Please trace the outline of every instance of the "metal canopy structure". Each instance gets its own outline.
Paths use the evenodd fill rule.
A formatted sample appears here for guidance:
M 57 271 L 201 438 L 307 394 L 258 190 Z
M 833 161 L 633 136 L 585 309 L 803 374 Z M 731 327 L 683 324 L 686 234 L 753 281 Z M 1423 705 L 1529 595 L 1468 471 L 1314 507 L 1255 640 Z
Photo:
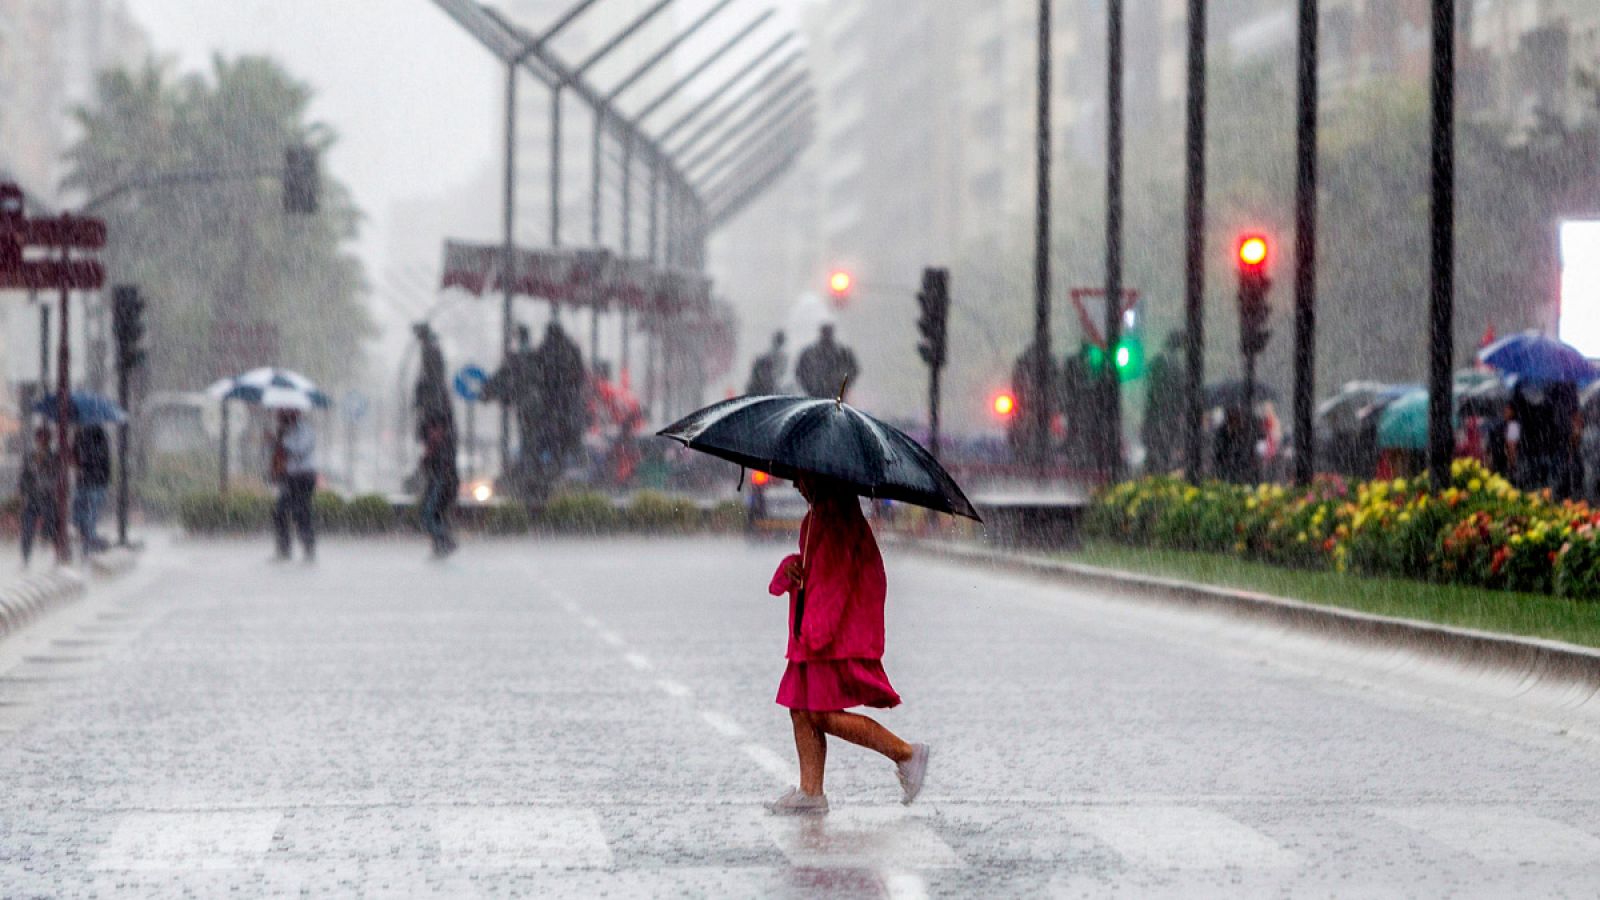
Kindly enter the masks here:
M 593 114 L 590 183 L 589 253 L 604 251 L 602 220 L 616 214 L 621 239 L 610 249 L 619 266 L 666 273 L 698 273 L 704 270 L 707 236 L 760 196 L 790 169 L 814 136 L 814 108 L 802 50 L 794 49 L 794 32 L 772 33 L 773 9 L 760 9 L 737 21 L 713 47 L 684 60 L 651 97 L 638 90 L 647 74 L 676 56 L 715 17 L 742 4 L 760 6 L 759 0 L 714 0 L 664 40 L 658 34 L 647 47 L 643 31 L 676 1 L 653 0 L 572 64 L 555 51 L 551 41 L 581 17 L 606 9 L 609 0 L 577 0 L 538 35 L 477 0 L 432 0 L 506 67 L 503 232 L 494 279 L 502 297 L 502 354 L 512 358 L 513 297 L 534 295 L 571 306 L 576 294 L 539 287 L 520 267 L 531 265 L 529 251 L 516 245 L 518 131 L 516 127 L 518 72 L 529 75 L 550 92 L 549 184 L 550 258 L 562 258 L 562 100 L 572 94 Z M 620 371 L 627 377 L 633 329 L 646 336 L 646 410 L 654 408 L 659 386 L 663 403 L 693 402 L 704 382 L 705 303 L 697 320 L 687 305 L 618 303 Z M 607 84 L 594 77 L 597 66 L 626 44 L 636 60 L 630 71 Z M 590 359 L 599 361 L 601 303 L 590 303 Z M 509 406 L 501 406 L 501 465 L 510 466 Z M 603 185 L 621 182 L 616 212 L 605 211 Z M 634 252 L 635 223 L 642 212 L 648 229 L 643 252 Z M 681 94 L 688 109 L 667 122 L 668 102 Z M 495 254 L 491 247 L 472 251 L 480 266 Z M 713 84 L 707 76 L 725 62 L 729 73 Z M 636 168 L 642 163 L 648 175 L 637 186 Z M 688 135 L 668 150 L 667 139 Z
M 655 254 L 659 243 L 673 264 L 703 267 L 705 237 L 727 219 L 729 210 L 711 208 L 713 197 L 739 185 L 742 209 L 785 173 L 812 138 L 814 124 L 809 116 L 777 124 L 766 117 L 748 117 L 719 132 L 729 115 L 757 99 L 756 109 L 790 102 L 804 74 L 802 52 L 796 51 L 774 61 L 779 52 L 795 43 L 793 32 L 774 33 L 767 25 L 774 12 L 762 8 L 702 59 L 686 59 L 680 74 L 660 96 L 641 98 L 636 110 L 625 109 L 619 102 L 646 72 L 679 51 L 690 35 L 719 13 L 746 0 L 719 0 L 659 46 L 643 48 L 643 63 L 613 84 L 599 84 L 594 77 L 595 66 L 624 44 L 639 40 L 642 28 L 668 9 L 673 0 L 658 0 L 576 62 L 560 58 L 550 43 L 579 17 L 603 12 L 608 0 L 579 0 L 539 34 L 529 32 L 492 7 L 472 0 L 433 0 L 438 6 L 501 62 L 534 78 L 557 97 L 568 91 L 591 110 L 599 130 L 621 147 L 624 167 L 636 156 L 649 172 L 649 185 L 640 191 L 650 206 L 650 222 L 660 221 L 673 234 L 651 235 L 649 253 Z M 700 138 L 717 131 L 717 145 L 742 149 L 710 169 L 685 164 L 682 153 L 699 141 L 683 142 L 674 152 L 663 141 L 695 125 Z M 691 87 L 723 59 L 731 59 L 732 74 L 692 98 L 692 108 L 669 123 L 652 128 L 650 120 L 666 109 L 666 101 Z M 746 38 L 769 32 L 752 55 L 737 61 Z M 778 124 L 782 140 L 768 141 L 761 132 Z M 631 220 L 633 199 L 625 196 L 622 221 Z M 735 101 L 716 108 L 726 94 L 741 91 Z M 658 202 L 667 205 L 665 217 L 656 210 Z M 622 172 L 625 185 L 632 177 L 630 168 Z M 559 146 L 551 146 L 551 156 L 559 156 Z

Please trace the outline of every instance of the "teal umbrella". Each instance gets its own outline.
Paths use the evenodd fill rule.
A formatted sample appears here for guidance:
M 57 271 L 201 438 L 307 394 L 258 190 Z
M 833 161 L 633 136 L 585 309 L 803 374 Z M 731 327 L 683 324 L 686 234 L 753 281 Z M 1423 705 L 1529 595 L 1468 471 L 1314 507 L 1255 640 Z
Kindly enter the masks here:
M 1382 449 L 1427 450 L 1428 446 L 1428 420 L 1429 394 L 1426 388 L 1412 388 L 1384 408 L 1379 418 L 1377 432 L 1378 446 Z M 1492 375 L 1464 371 L 1456 373 L 1453 386 L 1454 404 L 1452 428 L 1460 427 L 1461 400 L 1470 392 L 1493 386 L 1497 379 Z

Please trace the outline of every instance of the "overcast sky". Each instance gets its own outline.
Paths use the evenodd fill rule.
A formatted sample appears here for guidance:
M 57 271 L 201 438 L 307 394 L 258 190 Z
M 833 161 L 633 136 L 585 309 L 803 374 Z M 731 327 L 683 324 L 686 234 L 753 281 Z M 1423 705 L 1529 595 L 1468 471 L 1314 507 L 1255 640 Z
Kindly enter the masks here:
M 157 53 L 174 57 L 185 71 L 205 67 L 211 54 L 265 53 L 275 57 L 317 90 L 312 116 L 337 128 L 341 139 L 326 164 L 332 174 L 349 184 L 369 218 L 360 246 L 373 274 L 381 270 L 387 215 L 394 201 L 466 182 L 499 152 L 501 126 L 497 110 L 504 84 L 500 68 L 476 42 L 427 0 L 126 0 L 136 19 L 146 28 Z M 758 8 L 778 7 L 781 19 L 791 21 L 804 0 L 747 0 L 716 21 L 737 24 Z M 674 7 L 680 21 L 688 21 L 707 5 L 706 0 L 683 0 Z M 698 47 L 689 44 L 679 51 L 691 57 Z M 717 31 L 709 28 L 706 40 L 717 40 Z M 591 15 L 604 15 L 601 5 Z

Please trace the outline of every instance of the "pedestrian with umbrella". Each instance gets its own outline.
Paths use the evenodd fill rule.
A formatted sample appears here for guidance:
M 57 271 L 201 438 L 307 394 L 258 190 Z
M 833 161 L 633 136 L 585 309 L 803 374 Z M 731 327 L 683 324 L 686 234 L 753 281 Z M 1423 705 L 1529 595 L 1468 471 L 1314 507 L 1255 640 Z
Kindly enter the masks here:
M 20 537 L 22 560 L 25 567 L 29 563 L 35 537 L 41 533 L 46 540 L 54 542 L 58 524 L 55 485 L 62 459 L 53 451 L 51 429 L 41 425 L 34 433 L 34 447 L 24 461 L 20 475 L 19 492 L 21 496 Z
M 901 703 L 883 668 L 886 580 L 882 559 L 870 526 L 860 511 L 859 496 L 896 500 L 975 519 L 978 515 L 954 481 L 926 450 L 904 433 L 842 402 L 843 389 L 836 400 L 786 396 L 745 396 L 707 407 L 659 432 L 692 448 L 793 481 L 810 507 L 800 526 L 799 551 L 782 560 L 768 588 L 773 595 L 789 595 L 787 663 L 775 701 L 790 710 L 801 782 L 766 807 L 775 815 L 821 815 L 829 810 L 823 784 L 828 735 L 877 751 L 894 762 L 905 805 L 914 801 L 924 787 L 929 757 L 927 744 L 907 742 L 871 718 L 847 710 L 854 707 L 891 708 Z
M 305 561 L 312 562 L 315 558 L 315 535 L 312 504 L 317 478 L 314 460 L 315 434 L 299 408 L 282 407 L 277 410 L 277 429 L 274 435 L 271 460 L 271 480 L 278 485 L 279 494 L 272 513 L 276 543 L 276 561 L 288 561 L 292 556 L 291 521 L 300 538 Z
M 77 429 L 75 439 L 61 456 L 76 472 L 75 486 L 69 509 L 73 525 L 78 530 L 85 555 L 104 549 L 107 544 L 97 536 L 97 525 L 107 497 L 111 480 L 112 458 L 110 442 L 103 425 L 127 422 L 126 412 L 110 398 L 89 391 L 74 391 L 69 394 L 68 422 Z M 47 396 L 34 403 L 33 410 L 47 417 L 57 413 L 57 397 Z

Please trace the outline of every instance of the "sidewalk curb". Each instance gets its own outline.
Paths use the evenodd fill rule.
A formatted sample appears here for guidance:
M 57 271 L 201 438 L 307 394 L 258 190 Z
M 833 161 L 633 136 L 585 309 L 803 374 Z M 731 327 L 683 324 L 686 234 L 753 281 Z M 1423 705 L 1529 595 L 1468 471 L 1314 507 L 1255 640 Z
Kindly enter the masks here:
M 0 638 L 15 633 L 46 611 L 81 597 L 87 589 L 87 578 L 79 571 L 69 568 L 60 568 L 48 572 L 34 573 L 0 587 Z
M 1129 594 L 1274 624 L 1367 645 L 1382 645 L 1455 661 L 1516 671 L 1529 681 L 1562 681 L 1600 690 L 1600 651 L 1554 640 L 1514 636 L 1349 610 L 1239 589 L 1232 589 L 1057 560 L 1041 556 L 953 543 L 894 538 L 894 545 L 916 552 L 1014 570 L 1051 579 L 1079 582 L 1120 594 Z

